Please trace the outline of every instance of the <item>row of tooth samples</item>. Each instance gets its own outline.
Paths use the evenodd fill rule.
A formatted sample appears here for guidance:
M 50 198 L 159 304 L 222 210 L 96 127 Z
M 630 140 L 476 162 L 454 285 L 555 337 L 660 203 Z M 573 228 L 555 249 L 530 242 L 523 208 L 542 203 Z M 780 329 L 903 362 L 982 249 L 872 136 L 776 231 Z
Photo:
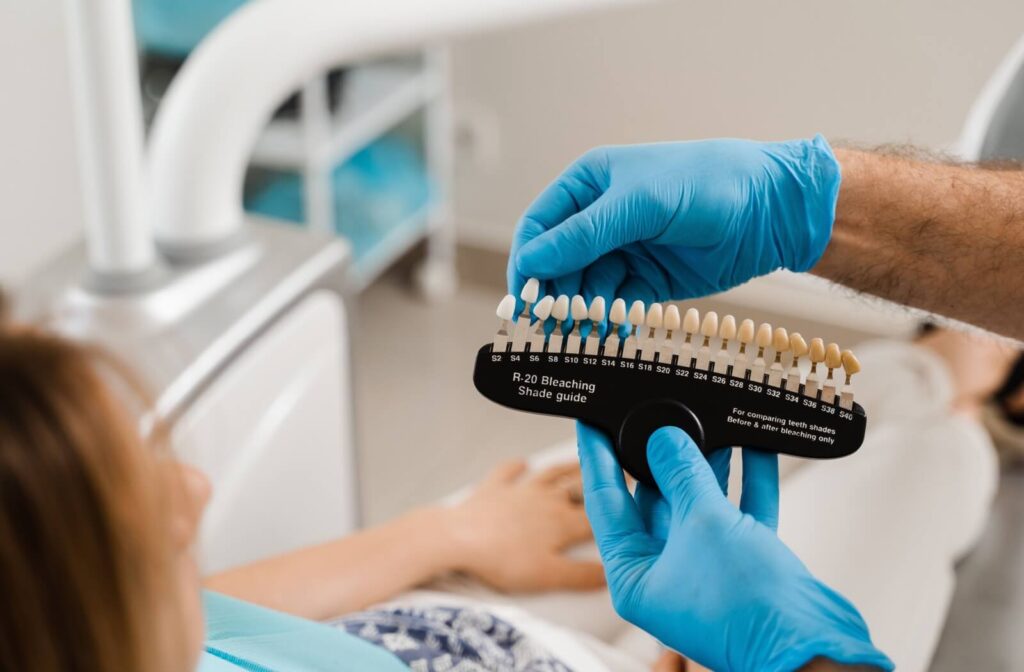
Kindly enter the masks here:
M 800 334 L 764 323 L 758 326 L 748 318 L 737 324 L 732 314 L 720 317 L 711 310 L 702 319 L 696 308 L 690 308 L 682 316 L 675 305 L 652 304 L 649 308 L 637 300 L 627 309 L 624 299 L 615 299 L 607 311 L 604 297 L 596 297 L 588 307 L 582 296 L 538 297 L 538 283 L 531 279 L 523 290 L 524 309 L 515 320 L 516 299 L 513 295 L 504 296 L 498 307 L 499 329 L 493 341 L 494 351 L 522 351 L 614 356 L 651 362 L 670 363 L 757 381 L 792 392 L 807 395 L 833 405 L 838 397 L 840 407 L 851 409 L 853 404 L 852 376 L 860 371 L 859 361 L 850 350 L 841 350 L 836 343 L 825 344 L 819 337 L 807 342 Z M 799 363 L 805 356 L 809 360 L 810 372 L 803 377 Z M 607 319 L 610 324 L 602 345 L 600 325 Z M 547 336 L 545 326 L 551 319 L 554 329 Z M 736 354 L 731 353 L 730 344 L 736 341 Z M 676 342 L 677 331 L 682 333 L 681 343 Z M 627 335 L 624 339 L 619 335 L 624 329 Z M 821 363 L 826 372 L 819 373 Z M 531 325 L 531 313 L 536 319 Z

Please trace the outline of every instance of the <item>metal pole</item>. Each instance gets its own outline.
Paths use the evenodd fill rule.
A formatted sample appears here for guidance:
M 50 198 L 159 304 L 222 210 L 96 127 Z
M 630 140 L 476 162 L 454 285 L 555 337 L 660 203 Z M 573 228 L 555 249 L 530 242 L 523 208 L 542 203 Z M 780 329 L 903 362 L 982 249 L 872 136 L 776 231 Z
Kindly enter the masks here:
M 138 67 L 130 0 L 64 0 L 74 105 L 73 109 L 88 256 L 95 279 L 102 288 L 115 291 L 131 289 L 154 268 L 155 248 L 144 210 L 143 142 L 144 137 Z

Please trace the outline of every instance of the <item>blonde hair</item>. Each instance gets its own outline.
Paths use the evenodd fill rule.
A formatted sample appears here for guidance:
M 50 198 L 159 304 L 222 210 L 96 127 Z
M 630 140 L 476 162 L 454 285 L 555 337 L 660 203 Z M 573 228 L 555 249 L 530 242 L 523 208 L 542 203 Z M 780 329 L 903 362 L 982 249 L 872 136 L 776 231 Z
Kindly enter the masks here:
M 167 504 L 168 494 L 155 452 L 140 439 L 136 424 L 102 378 L 98 368 L 120 368 L 101 352 L 30 329 L 2 325 L 3 301 L 0 297 L 0 591 L 4 603 L 0 611 L 0 669 L 38 672 L 179 669 L 190 657 L 175 578 L 176 555 Z

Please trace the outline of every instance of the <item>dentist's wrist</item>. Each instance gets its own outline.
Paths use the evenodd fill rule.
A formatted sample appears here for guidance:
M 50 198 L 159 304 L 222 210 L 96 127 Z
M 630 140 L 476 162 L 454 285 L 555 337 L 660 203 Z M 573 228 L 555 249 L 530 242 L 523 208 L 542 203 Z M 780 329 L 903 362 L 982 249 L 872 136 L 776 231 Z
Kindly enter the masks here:
M 823 256 L 832 238 L 843 172 L 836 154 L 824 136 L 819 134 L 810 139 L 787 142 L 784 154 L 790 160 L 789 172 L 792 182 L 778 194 L 780 200 L 789 200 L 791 204 L 780 209 L 790 215 L 790 220 L 778 223 L 788 229 L 779 237 L 788 242 L 789 249 L 784 252 L 784 268 L 796 272 L 805 272 L 811 270 Z

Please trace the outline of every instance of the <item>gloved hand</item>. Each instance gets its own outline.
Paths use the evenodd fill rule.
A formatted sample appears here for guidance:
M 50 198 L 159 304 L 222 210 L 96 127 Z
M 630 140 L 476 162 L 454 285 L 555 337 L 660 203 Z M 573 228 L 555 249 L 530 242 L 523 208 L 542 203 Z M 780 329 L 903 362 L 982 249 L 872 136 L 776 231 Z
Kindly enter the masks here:
M 663 496 L 639 484 L 634 498 L 629 495 L 610 443 L 603 433 L 580 423 L 577 430 L 586 508 L 603 561 L 614 606 L 620 615 L 699 664 L 720 671 L 754 671 L 797 670 L 818 656 L 846 665 L 869 665 L 888 670 L 894 667 L 887 657 L 872 645 L 865 622 L 851 603 L 816 579 L 775 534 L 778 510 L 778 456 L 743 450 L 743 491 L 739 510 L 724 496 L 728 459 L 716 453 L 709 462 L 717 464 L 715 472 L 688 435 L 676 427 L 664 427 L 653 434 L 648 445 L 648 460 Z
M 766 143 L 738 140 L 716 140 L 598 148 L 583 155 L 535 200 L 517 226 L 508 267 L 509 290 L 517 297 L 527 277 L 554 281 L 543 288 L 548 294 L 582 294 L 588 301 L 597 295 L 649 302 L 696 297 L 722 291 L 778 269 L 808 271 L 822 255 L 831 235 L 841 171 L 826 140 L 820 135 L 811 140 Z

